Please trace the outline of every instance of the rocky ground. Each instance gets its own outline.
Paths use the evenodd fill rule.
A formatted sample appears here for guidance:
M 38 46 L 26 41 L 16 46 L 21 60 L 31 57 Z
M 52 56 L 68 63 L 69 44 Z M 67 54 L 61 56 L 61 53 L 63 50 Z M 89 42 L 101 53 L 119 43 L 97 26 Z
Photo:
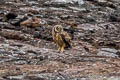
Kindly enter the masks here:
M 55 0 L 0 0 L 0 80 L 120 80 L 120 70 L 120 4 L 119 0 L 85 0 L 81 3 L 74 2 L 64 3 L 66 2 L 60 3 Z M 67 32 L 71 35 L 72 39 L 72 49 L 67 49 L 62 53 L 57 52 L 57 45 L 52 41 L 51 31 L 52 27 L 57 24 L 61 24 Z

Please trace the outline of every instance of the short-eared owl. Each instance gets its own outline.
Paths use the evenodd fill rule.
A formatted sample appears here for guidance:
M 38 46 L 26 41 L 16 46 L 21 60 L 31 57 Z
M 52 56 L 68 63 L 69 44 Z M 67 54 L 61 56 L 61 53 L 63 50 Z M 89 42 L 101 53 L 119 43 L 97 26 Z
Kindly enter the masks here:
M 71 47 L 71 38 L 68 33 L 64 31 L 62 26 L 60 25 L 55 25 L 52 30 L 52 35 L 53 39 L 58 46 L 59 46 L 58 50 L 59 52 L 63 52 L 65 47 Z

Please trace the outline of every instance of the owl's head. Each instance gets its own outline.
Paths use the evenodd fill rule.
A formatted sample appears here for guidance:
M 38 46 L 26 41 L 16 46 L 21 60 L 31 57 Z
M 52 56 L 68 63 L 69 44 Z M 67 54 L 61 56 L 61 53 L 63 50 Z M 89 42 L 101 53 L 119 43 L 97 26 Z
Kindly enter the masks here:
M 62 31 L 63 31 L 63 27 L 60 25 L 55 25 L 54 27 L 54 31 L 58 33 Z

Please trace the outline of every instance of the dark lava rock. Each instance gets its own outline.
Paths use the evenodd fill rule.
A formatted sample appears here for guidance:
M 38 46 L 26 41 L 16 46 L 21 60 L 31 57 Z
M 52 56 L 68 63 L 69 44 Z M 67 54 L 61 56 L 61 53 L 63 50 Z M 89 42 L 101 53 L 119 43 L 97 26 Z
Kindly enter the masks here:
M 23 76 L 19 75 L 17 76 L 4 76 L 2 80 L 21 80 Z
M 4 12 L 0 14 L 0 29 L 1 27 L 0 36 L 0 73 L 0 77 L 4 74 L 7 78 L 4 77 L 4 79 L 9 80 L 87 80 L 83 77 L 90 77 L 90 75 L 93 75 L 90 80 L 94 80 L 93 78 L 97 79 L 99 75 L 109 75 L 113 74 L 118 76 L 120 72 L 119 66 L 120 61 L 119 57 L 120 53 L 119 51 L 120 47 L 120 27 L 119 29 L 120 15 L 119 7 L 120 3 L 119 0 L 84 0 L 85 5 L 81 6 L 78 6 L 79 3 L 74 2 L 75 0 L 55 0 L 57 1 L 71 1 L 71 3 L 59 3 L 51 2 L 51 0 L 32 0 L 28 0 L 28 2 L 21 2 L 24 0 L 17 0 L 15 3 L 15 0 L 0 0 L 0 12 Z M 58 53 L 57 50 L 58 46 L 54 43 L 52 39 L 51 32 L 52 27 L 57 24 L 63 25 L 65 31 L 69 33 L 73 36 L 72 45 L 72 49 L 67 49 L 62 53 Z M 30 26 L 24 25 L 25 26 L 20 26 L 20 23 L 27 19 L 27 17 L 23 17 L 26 13 L 29 19 L 35 16 L 39 15 L 39 20 L 35 18 L 29 21 Z M 15 70 L 15 66 L 19 67 L 21 69 Z M 6 21 L 3 20 L 5 15 L 6 14 Z M 68 77 L 77 77 L 72 79 Z M 18 30 L 17 27 L 23 28 Z M 16 74 L 16 71 L 21 73 Z M 36 15 L 33 15 L 28 13 L 32 13 Z M 7 15 L 4 11 L 7 11 Z M 7 65 L 8 63 L 8 67 L 3 65 Z M 109 80 L 115 80 L 113 78 Z M 6 4 L 1 4 L 4 2 Z M 36 24 L 39 26 L 34 26 Z M 11 75 L 6 75 L 9 73 Z M 79 79 L 82 77 L 84 79 Z M 99 79 L 102 80 L 104 79 Z
M 120 58 L 120 51 L 118 51 L 114 54 L 117 54 Z
M 34 38 L 39 38 L 40 37 L 40 33 L 38 32 L 34 32 L 33 35 Z
M 0 29 L 16 29 L 16 26 L 14 26 L 7 22 L 0 22 Z
M 25 34 L 20 31 L 10 30 L 5 29 L 1 31 L 0 32 L 0 36 L 2 36 L 8 39 L 14 39 L 21 40 L 25 40 L 25 37 L 27 41 L 29 37 L 30 39 L 30 36 L 29 35 L 25 36 Z
M 24 80 L 47 80 L 47 79 L 35 76 L 26 76 L 25 75 Z
M 37 32 L 36 31 L 33 35 L 34 38 L 38 38 L 43 39 L 48 41 L 52 41 L 52 36 L 49 34 L 43 35 L 46 33 Z
M 38 38 L 43 39 L 48 41 L 52 41 L 51 28 L 52 27 L 42 26 L 44 27 L 40 26 L 42 27 L 37 27 L 35 28 L 37 31 L 33 33 L 33 37 L 36 38 Z
M 116 55 L 117 51 L 116 49 L 108 48 L 101 48 L 98 53 L 98 55 L 106 56 L 111 57 L 118 57 L 118 55 Z
M 120 22 L 120 16 L 118 15 L 119 13 L 115 14 L 111 14 L 109 18 L 109 21 L 112 22 Z
M 71 17 L 68 15 L 63 15 L 59 17 L 64 20 L 66 19 L 69 19 Z
M 94 0 L 85 0 L 88 1 L 96 1 Z
M 20 26 L 20 23 L 28 19 L 28 17 L 27 16 L 23 16 L 25 17 L 18 19 L 13 20 L 15 21 L 11 21 L 11 24 L 15 26 Z
M 17 14 L 13 13 L 10 13 L 6 14 L 6 16 L 7 20 L 14 19 L 18 16 Z

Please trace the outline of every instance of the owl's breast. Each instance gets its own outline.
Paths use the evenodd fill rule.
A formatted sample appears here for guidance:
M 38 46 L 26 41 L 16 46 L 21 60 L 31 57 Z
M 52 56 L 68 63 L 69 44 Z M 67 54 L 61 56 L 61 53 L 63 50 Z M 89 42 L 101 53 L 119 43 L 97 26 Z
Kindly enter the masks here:
M 56 35 L 56 41 L 59 46 L 62 46 L 64 43 L 62 39 L 60 34 Z

